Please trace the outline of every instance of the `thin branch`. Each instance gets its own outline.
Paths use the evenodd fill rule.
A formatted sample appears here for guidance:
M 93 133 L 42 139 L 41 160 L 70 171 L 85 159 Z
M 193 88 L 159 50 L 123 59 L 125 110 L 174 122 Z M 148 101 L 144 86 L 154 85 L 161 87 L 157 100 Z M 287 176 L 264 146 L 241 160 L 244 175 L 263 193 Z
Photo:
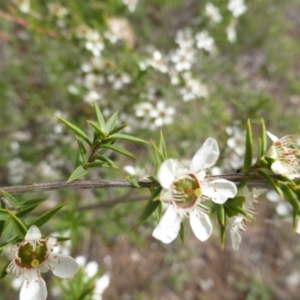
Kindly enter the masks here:
M 0 187 L 0 190 L 4 190 L 12 195 L 16 194 L 20 194 L 34 192 L 44 192 L 56 190 L 69 189 L 92 189 L 115 188 L 136 188 L 125 180 L 119 179 L 121 180 L 79 180 L 71 182 L 67 182 L 67 180 L 63 180 L 51 182 L 29 184 L 25 185 L 15 186 Z M 205 179 L 211 181 L 217 179 L 226 179 L 237 184 L 245 179 L 245 175 L 241 173 L 232 174 L 213 176 L 207 176 Z M 250 181 L 249 181 L 248 185 L 255 187 L 264 187 L 268 189 L 269 185 L 262 177 L 258 176 Z M 138 181 L 141 188 L 152 188 L 160 186 L 156 183 L 148 180 Z M 275 179 L 279 176 L 269 176 Z M 0 191 L 0 197 L 3 196 Z

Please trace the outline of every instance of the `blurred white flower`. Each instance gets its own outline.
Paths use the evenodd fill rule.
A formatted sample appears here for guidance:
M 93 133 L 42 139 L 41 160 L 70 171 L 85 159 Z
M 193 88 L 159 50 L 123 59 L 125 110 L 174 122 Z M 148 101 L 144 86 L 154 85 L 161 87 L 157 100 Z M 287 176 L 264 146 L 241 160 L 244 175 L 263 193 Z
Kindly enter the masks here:
M 227 27 L 226 30 L 227 38 L 230 43 L 235 43 L 237 39 L 236 26 L 236 21 L 234 20 L 233 19 Z
M 195 50 L 191 48 L 192 49 L 186 49 L 178 48 L 172 56 L 171 54 L 171 60 L 174 64 L 175 69 L 177 72 L 181 72 L 186 70 L 190 70 L 195 60 Z
M 207 2 L 205 8 L 205 12 L 206 16 L 210 18 L 213 23 L 220 23 L 222 21 L 222 17 L 218 8 L 212 4 L 213 3 Z
M 282 199 L 280 197 L 274 190 L 271 190 L 266 193 L 266 196 L 268 200 L 274 203 L 276 203 L 276 212 L 280 217 L 290 216 L 292 212 L 292 208 L 290 204 Z
M 184 76 L 185 82 L 185 86 L 181 88 L 179 92 L 183 96 L 183 100 L 186 102 L 197 99 L 198 98 L 206 98 L 208 95 L 208 87 L 199 81 L 191 77 L 189 73 L 185 73 Z
M 154 122 L 155 126 L 160 127 L 164 126 L 162 125 L 167 125 L 172 123 L 174 119 L 173 117 L 175 113 L 175 109 L 172 107 L 166 107 L 166 106 L 165 102 L 161 101 L 158 101 L 155 108 L 150 112 L 150 116 L 154 119 Z
M 92 73 L 89 73 L 85 75 L 83 81 L 83 85 L 88 89 L 93 89 L 99 85 L 103 85 L 105 83 L 105 79 L 104 76 Z
M 131 78 L 129 74 L 125 73 L 119 73 L 117 74 L 112 74 L 108 76 L 108 81 L 113 84 L 112 85 L 115 90 L 119 90 L 123 88 L 124 86 L 125 85 L 130 83 L 131 82 Z
M 90 51 L 92 52 L 92 53 L 95 57 L 99 57 L 101 53 L 101 52 L 104 48 L 104 43 L 102 38 L 99 32 L 95 31 L 91 31 L 86 38 L 87 40 L 85 44 L 85 48 Z
M 210 36 L 209 35 L 207 31 L 203 31 L 196 34 L 195 39 L 196 37 L 196 42 L 197 48 L 202 49 L 210 53 L 215 51 L 215 44 L 214 39 Z
M 46 6 L 48 6 L 49 13 L 59 19 L 61 19 L 65 17 L 68 13 L 68 9 L 60 4 L 61 3 L 50 3 Z
M 135 12 L 138 1 L 139 0 L 122 0 L 123 3 L 127 6 L 129 11 L 131 12 Z
M 186 28 L 184 29 L 178 30 L 176 34 L 175 41 L 181 49 L 189 49 L 193 48 L 194 44 L 194 42 L 193 33 L 191 28 Z
M 92 105 L 93 105 L 93 102 L 98 101 L 101 99 L 102 99 L 102 95 L 96 91 L 95 90 L 91 90 L 87 92 L 84 97 L 84 101 L 89 104 Z
M 231 10 L 232 15 L 236 18 L 240 17 L 243 14 L 247 11 L 247 7 L 244 3 L 244 0 L 229 0 L 228 6 L 227 7 L 230 12 Z
M 30 11 L 31 5 L 30 0 L 13 0 L 13 1 L 18 7 L 21 12 L 26 14 L 30 13 Z

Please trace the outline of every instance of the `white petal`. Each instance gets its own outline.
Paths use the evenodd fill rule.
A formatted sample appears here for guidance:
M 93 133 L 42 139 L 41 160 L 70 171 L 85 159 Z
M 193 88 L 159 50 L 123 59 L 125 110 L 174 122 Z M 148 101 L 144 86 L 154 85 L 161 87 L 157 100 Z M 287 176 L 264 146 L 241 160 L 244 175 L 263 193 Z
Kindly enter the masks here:
M 29 229 L 25 237 L 25 240 L 28 241 L 38 240 L 42 238 L 42 235 L 38 227 L 34 225 L 32 225 Z
M 160 183 L 162 187 L 166 189 L 170 189 L 173 182 L 174 182 L 176 173 L 176 161 L 173 159 L 167 159 L 167 160 L 163 162 L 158 172 L 158 178 Z
M 209 182 L 207 182 L 207 185 L 203 185 L 202 190 L 203 195 L 204 195 L 208 197 L 214 202 L 219 204 L 223 204 L 229 198 L 233 198 L 237 193 L 237 188 L 235 184 L 234 183 L 224 179 L 220 179 Z
M 271 146 L 270 147 L 265 155 L 267 157 L 273 158 L 276 159 L 278 158 L 278 155 L 275 147 L 273 145 Z
M 212 233 L 212 225 L 208 215 L 200 211 L 192 211 L 189 216 L 190 220 L 190 224 L 193 231 L 197 239 L 201 240 L 199 241 L 204 241 L 208 239 Z
M 268 131 L 267 130 L 267 134 L 272 141 L 275 142 L 279 140 L 278 137 L 277 137 Z
M 79 267 L 79 265 L 76 260 L 69 256 L 59 255 L 57 254 L 54 256 L 49 257 L 50 263 L 52 269 L 51 269 L 54 275 L 61 278 L 67 278 L 72 276 L 78 271 Z
M 95 261 L 91 261 L 87 263 L 84 269 L 84 273 L 86 274 L 87 278 L 91 278 L 97 274 L 99 267 L 98 263 Z
M 242 240 L 241 234 L 237 233 L 239 232 L 233 231 L 231 229 L 230 234 L 231 232 L 231 238 L 232 246 L 235 251 L 238 251 L 239 250 L 239 246 Z
M 172 242 L 177 236 L 179 232 L 180 228 L 181 219 L 180 218 L 172 205 L 170 205 L 162 217 L 159 223 L 152 233 L 153 237 L 167 244 Z
M 193 172 L 197 172 L 200 170 L 212 167 L 216 162 L 220 154 L 218 145 L 216 140 L 212 138 L 208 138 L 204 143 L 201 148 L 197 151 L 192 160 L 191 166 L 190 167 L 190 171 Z
M 45 281 L 41 278 L 39 278 L 39 279 L 27 281 L 25 280 L 21 289 L 20 294 L 20 300 L 46 300 L 47 296 L 47 290 Z
M 110 283 L 110 275 L 109 273 L 105 273 L 102 277 L 95 281 L 95 287 L 94 292 L 95 296 L 101 296 L 103 293 L 108 287 Z M 97 299 L 99 299 L 98 297 Z
M 276 161 L 272 163 L 271 168 L 274 173 L 279 174 L 284 176 L 288 176 L 289 175 L 288 173 L 288 169 L 278 160 L 276 160 Z

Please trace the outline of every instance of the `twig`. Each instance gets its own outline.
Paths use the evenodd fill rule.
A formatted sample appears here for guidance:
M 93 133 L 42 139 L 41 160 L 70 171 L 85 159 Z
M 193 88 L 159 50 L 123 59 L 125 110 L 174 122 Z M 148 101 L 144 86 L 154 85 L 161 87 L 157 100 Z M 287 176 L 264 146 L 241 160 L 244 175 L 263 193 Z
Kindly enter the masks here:
M 119 180 L 79 180 L 67 183 L 67 180 L 63 180 L 51 182 L 29 184 L 25 185 L 15 186 L 0 187 L 0 190 L 4 190 L 11 194 L 18 194 L 34 192 L 44 192 L 56 190 L 69 189 L 92 189 L 115 188 L 136 188 L 125 180 L 121 179 Z M 213 176 L 207 176 L 205 179 L 211 181 L 217 179 L 226 179 L 237 184 L 245 179 L 245 175 L 241 173 L 236 174 L 232 174 Z M 247 184 L 254 187 L 269 187 L 268 183 L 261 177 L 257 176 Z M 139 181 L 140 188 L 152 188 L 160 186 L 156 183 L 148 180 Z M 269 176 L 277 180 L 277 176 Z M 0 197 L 3 196 L 0 191 Z

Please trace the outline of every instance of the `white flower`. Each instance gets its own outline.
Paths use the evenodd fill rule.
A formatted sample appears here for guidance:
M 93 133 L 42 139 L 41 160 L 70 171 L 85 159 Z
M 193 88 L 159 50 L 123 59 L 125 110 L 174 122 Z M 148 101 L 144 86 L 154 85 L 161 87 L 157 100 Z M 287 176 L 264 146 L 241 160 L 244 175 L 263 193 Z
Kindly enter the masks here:
M 246 216 L 239 214 L 239 215 L 232 218 L 231 219 L 231 224 L 230 229 L 232 245 L 233 249 L 237 251 L 242 240 L 242 235 L 241 237 L 242 232 L 246 230 L 246 221 L 250 222 L 254 215 L 256 213 L 258 200 L 257 199 L 262 193 L 266 192 L 266 189 L 258 189 L 252 188 L 254 189 L 250 192 L 246 186 L 238 193 L 245 197 L 245 201 L 243 205 L 243 209 L 247 212 L 248 216 L 247 218 Z
M 299 149 L 296 149 L 297 142 L 293 135 L 284 136 L 283 138 L 279 139 L 275 136 L 269 132 L 267 132 L 268 136 L 272 139 L 273 143 L 265 156 L 271 158 L 275 160 L 271 165 L 271 170 L 275 173 L 287 177 L 291 179 L 300 178 L 300 162 Z
M 216 140 L 212 138 L 208 138 L 202 146 L 196 153 L 193 158 L 189 170 L 172 158 L 167 160 L 161 165 L 158 174 L 158 178 L 162 188 L 160 197 L 161 201 L 171 203 L 153 232 L 153 236 L 165 243 L 171 243 L 177 236 L 180 229 L 180 224 L 184 218 L 189 218 L 191 227 L 195 235 L 199 240 L 204 241 L 208 239 L 212 232 L 212 225 L 208 215 L 207 216 L 208 208 L 200 202 L 209 200 L 222 205 L 227 199 L 235 196 L 237 192 L 236 184 L 223 179 L 219 179 L 211 181 L 205 180 L 205 169 L 212 167 L 216 162 L 219 156 L 219 149 Z
M 175 41 L 181 49 L 192 49 L 194 44 L 193 34 L 191 28 L 186 28 L 177 31 Z
M 129 84 L 131 82 L 131 78 L 129 74 L 125 73 L 120 73 L 115 75 L 113 74 L 109 75 L 108 77 L 108 81 L 112 83 L 113 87 L 115 90 L 119 90 L 122 89 L 125 84 Z
M 123 3 L 127 6 L 129 11 L 131 12 L 135 12 L 138 1 L 139 0 L 122 0 Z
M 222 16 L 221 16 L 218 8 L 216 7 L 211 3 L 206 3 L 205 10 L 205 14 L 210 18 L 212 22 L 216 23 L 220 23 L 222 20 Z
M 237 39 L 236 26 L 236 22 L 234 19 L 233 22 L 232 20 L 226 29 L 226 32 L 227 38 L 230 43 L 235 43 Z
M 154 122 L 155 126 L 159 127 L 170 124 L 173 122 L 173 117 L 175 113 L 175 109 L 172 107 L 166 107 L 165 102 L 161 101 L 158 101 L 155 109 L 150 112 L 150 116 L 154 119 Z
M 96 31 L 92 31 L 88 33 L 87 40 L 85 44 L 85 48 L 90 51 L 92 52 L 95 57 L 99 57 L 101 53 L 101 52 L 104 48 L 104 43 L 101 35 Z
M 233 16 L 236 18 L 240 17 L 243 14 L 247 11 L 247 7 L 244 3 L 244 0 L 230 0 L 227 7 L 229 11 L 231 11 Z
M 57 238 L 49 237 L 43 240 L 40 230 L 34 225 L 29 228 L 29 229 L 23 241 L 16 246 L 9 247 L 11 249 L 6 249 L 6 253 L 12 260 L 7 269 L 8 274 L 10 272 L 16 274 L 17 277 L 21 276 L 25 279 L 20 292 L 20 300 L 46 300 L 47 296 L 47 290 L 45 281 L 41 277 L 41 272 L 45 272 L 51 270 L 53 274 L 61 278 L 67 278 L 73 276 L 77 271 L 79 267 L 78 263 L 72 257 L 53 253 L 53 250 L 57 242 Z
M 215 50 L 215 46 L 214 39 L 210 36 L 209 35 L 207 31 L 203 31 L 199 33 L 195 36 L 195 37 L 197 41 L 197 48 L 206 50 L 208 52 L 212 52 Z
M 190 70 L 192 66 L 195 61 L 195 50 L 192 48 L 188 49 L 182 48 L 178 48 L 175 53 L 171 56 L 171 60 L 174 64 L 175 69 L 177 72 L 181 72 L 185 70 Z

